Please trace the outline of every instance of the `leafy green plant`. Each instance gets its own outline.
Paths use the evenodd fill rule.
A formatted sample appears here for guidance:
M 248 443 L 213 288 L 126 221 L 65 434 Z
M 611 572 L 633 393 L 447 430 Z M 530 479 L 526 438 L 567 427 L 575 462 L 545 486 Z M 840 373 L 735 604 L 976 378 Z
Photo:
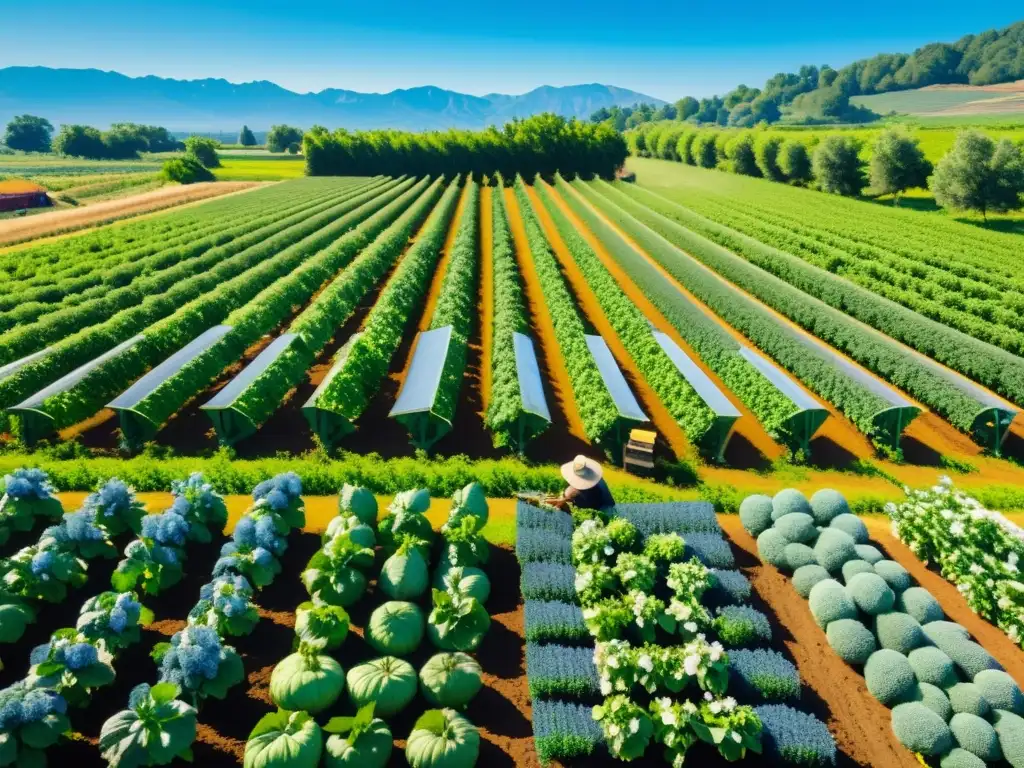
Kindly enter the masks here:
M 336 536 L 311 558 L 301 576 L 303 583 L 314 602 L 347 607 L 361 598 L 367 586 L 367 578 L 360 569 L 372 564 L 374 555 L 373 550 L 355 543 L 348 533 Z
M 476 598 L 466 595 L 459 595 L 436 589 L 432 589 L 433 608 L 428 617 L 427 628 L 428 635 L 435 646 L 442 650 L 466 652 L 476 650 L 490 626 L 490 617 L 486 610 Z
M 296 610 L 295 631 L 299 642 L 311 648 L 326 651 L 339 647 L 347 636 L 350 628 L 350 619 L 343 607 L 324 604 L 320 606 L 312 602 L 303 602 Z
M 433 709 L 426 712 L 417 720 L 407 740 L 406 757 L 411 768 L 470 768 L 475 765 L 478 758 L 480 737 L 477 729 L 467 718 L 451 709 Z
M 133 592 L 113 592 L 107 591 L 86 600 L 82 606 L 76 626 L 78 632 L 85 640 L 114 654 L 140 641 L 140 628 L 151 623 L 154 617 L 152 611 L 139 603 L 137 594 Z
M 178 759 L 191 760 L 191 746 L 196 737 L 197 723 L 195 708 L 178 699 L 179 688 L 170 682 L 151 686 L 143 684 L 133 689 L 130 698 L 129 708 L 118 713 L 103 723 L 99 740 L 100 751 L 111 768 L 141 768 L 145 766 L 167 765 Z
M 320 727 L 309 713 L 280 710 L 264 716 L 253 729 L 246 743 L 244 757 L 244 768 L 313 768 L 319 765 L 323 747 Z
M 646 750 L 653 735 L 654 729 L 653 723 L 648 713 L 641 707 L 626 696 L 618 695 L 607 698 L 603 704 L 594 707 L 593 717 L 601 726 L 610 753 L 618 759 L 629 761 L 642 756 Z
M 393 747 L 393 737 L 384 720 L 374 717 L 375 705 L 373 701 L 359 708 L 354 717 L 334 717 L 322 729 L 327 733 L 331 734 L 326 741 L 324 762 L 325 768 L 384 768 L 388 761 Z
M 345 686 L 345 676 L 340 664 L 331 657 L 321 653 L 314 647 L 304 646 L 300 643 L 298 651 L 288 656 L 276 665 L 270 679 L 270 697 L 282 710 L 318 713 L 330 707 L 340 696 Z
M 30 655 L 31 668 L 26 679 L 30 686 L 53 690 L 60 694 L 71 706 L 84 707 L 89 701 L 91 690 L 109 685 L 115 680 L 111 653 L 81 639 L 77 629 L 67 628 L 54 632 L 49 642 L 34 648 Z

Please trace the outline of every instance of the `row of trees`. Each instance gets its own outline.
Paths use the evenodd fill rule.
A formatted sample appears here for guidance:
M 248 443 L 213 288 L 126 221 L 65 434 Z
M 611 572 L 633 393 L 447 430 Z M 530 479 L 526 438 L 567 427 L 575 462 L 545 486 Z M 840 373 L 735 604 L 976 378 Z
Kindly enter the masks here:
M 750 127 L 761 122 L 774 123 L 782 117 L 782 107 L 790 107 L 794 121 L 814 123 L 839 122 L 862 122 L 878 117 L 872 111 L 851 105 L 850 97 L 953 83 L 983 85 L 1024 79 L 1024 25 L 1024 20 L 1002 30 L 989 30 L 978 35 L 968 35 L 953 43 L 930 43 L 909 54 L 881 54 L 854 62 L 838 70 L 828 66 L 803 65 L 796 73 L 779 73 L 770 78 L 761 89 L 741 85 L 724 95 L 697 100 L 690 96 L 662 106 L 636 105 L 625 115 L 614 110 L 599 110 L 590 117 L 593 122 L 609 122 L 621 130 L 647 122 L 674 120 L 725 126 Z
M 15 117 L 7 124 L 2 143 L 12 149 L 30 152 L 55 152 L 59 154 L 94 159 L 136 159 L 141 152 L 163 152 L 180 150 L 183 146 L 165 128 L 131 123 L 114 123 L 107 132 L 83 125 L 63 125 L 57 135 L 53 137 L 54 127 L 46 118 L 30 115 L 21 115 Z
M 1024 148 L 1004 138 L 998 142 L 980 131 L 960 131 L 950 151 L 935 166 L 924 156 L 917 139 L 903 128 L 891 127 L 880 132 L 870 148 L 870 160 L 864 161 L 862 141 L 841 131 L 807 143 L 797 138 L 799 134 L 759 130 L 736 131 L 679 127 L 669 123 L 627 133 L 630 151 L 638 155 L 679 161 L 692 165 L 798 185 L 808 185 L 829 193 L 857 196 L 868 187 L 873 195 L 893 195 L 895 205 L 909 188 L 929 188 L 940 206 L 956 210 L 972 210 L 983 214 L 1020 209 L 1024 203 Z
M 266 147 L 268 151 L 277 153 L 288 152 L 295 154 L 300 150 L 303 135 L 302 129 L 282 124 L 272 126 L 266 137 Z M 243 125 L 238 137 L 238 144 L 244 147 L 253 147 L 258 146 L 258 141 L 247 125 Z
M 444 132 L 413 133 L 391 130 L 349 132 L 343 129 L 332 132 L 318 125 L 306 133 L 302 145 L 308 175 L 442 175 L 471 173 L 478 177 L 499 172 L 506 178 L 513 178 L 518 173 L 530 178 L 537 173 L 612 177 L 628 155 L 625 138 L 611 127 L 566 119 L 549 112 L 526 119 L 510 122 L 500 129 L 492 127 L 481 131 L 452 130 Z

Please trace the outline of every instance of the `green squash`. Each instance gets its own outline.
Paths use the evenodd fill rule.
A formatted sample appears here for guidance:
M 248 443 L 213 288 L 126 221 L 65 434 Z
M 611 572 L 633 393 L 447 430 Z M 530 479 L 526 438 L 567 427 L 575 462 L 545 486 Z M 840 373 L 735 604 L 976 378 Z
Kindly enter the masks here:
M 356 707 L 360 708 L 371 702 L 375 702 L 375 714 L 387 719 L 403 710 L 415 697 L 417 689 L 417 679 L 415 669 L 407 661 L 391 656 L 387 656 L 350 668 L 346 678 L 349 697 Z
M 378 509 L 376 497 L 366 488 L 345 484 L 339 495 L 339 512 L 357 517 L 362 523 L 373 526 L 376 522 Z
M 371 703 L 360 708 L 355 717 L 337 717 L 330 720 L 323 730 L 330 734 L 327 740 L 324 761 L 325 768 L 384 768 L 388 763 L 393 747 L 393 737 L 391 731 L 383 720 L 374 717 L 375 704 Z
M 329 656 L 307 652 L 296 652 L 282 660 L 273 670 L 270 683 L 270 695 L 275 704 L 284 710 L 309 712 L 315 714 L 328 708 L 338 699 L 344 689 L 345 679 L 341 665 Z
M 373 549 L 376 545 L 376 536 L 372 527 L 361 521 L 355 515 L 347 516 L 339 515 L 331 520 L 322 538 L 325 543 L 335 536 L 344 533 L 348 533 L 353 541 L 363 547 Z
M 466 515 L 474 515 L 480 519 L 480 526 L 483 527 L 488 521 L 489 512 L 486 497 L 482 486 L 478 482 L 473 482 L 453 494 L 452 505 L 446 525 L 453 526 L 458 525 L 460 518 Z
M 244 758 L 244 768 L 317 768 L 322 752 L 322 737 L 321 730 L 315 721 L 308 713 L 279 711 L 267 715 L 261 719 L 250 735 L 245 747 Z
M 408 541 L 384 562 L 378 582 L 379 588 L 389 597 L 394 600 L 412 600 L 423 595 L 428 587 L 429 579 L 426 561 L 420 551 Z
M 421 610 L 413 603 L 397 601 L 388 601 L 373 611 L 367 626 L 366 640 L 375 650 L 384 655 L 403 656 L 413 652 L 418 648 L 422 640 L 425 628 L 425 620 Z
M 482 687 L 482 670 L 477 661 L 467 654 L 460 652 L 437 654 L 427 661 L 419 673 L 421 689 L 426 700 L 433 706 L 460 709 L 466 706 Z
M 451 709 L 433 709 L 426 712 L 417 720 L 407 741 L 406 757 L 411 768 L 472 768 L 478 759 L 480 738 L 478 730 L 468 719 Z

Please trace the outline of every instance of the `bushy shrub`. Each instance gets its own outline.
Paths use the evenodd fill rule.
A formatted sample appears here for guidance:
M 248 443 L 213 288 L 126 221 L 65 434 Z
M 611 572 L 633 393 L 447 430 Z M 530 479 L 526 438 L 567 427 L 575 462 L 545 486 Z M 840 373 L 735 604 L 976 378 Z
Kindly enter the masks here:
M 939 649 L 932 646 L 917 647 L 908 653 L 908 660 L 919 682 L 931 684 L 943 689 L 949 688 L 957 683 L 957 677 L 955 668 L 951 659 Z
M 810 515 L 812 510 L 810 505 L 804 494 L 795 489 L 787 488 L 776 493 L 772 500 L 772 520 L 776 521 L 784 515 L 792 513 L 805 513 Z
M 942 757 L 939 764 L 940 768 L 985 768 L 986 764 L 985 761 L 965 750 L 957 747 Z
M 718 534 L 695 533 L 686 535 L 687 556 L 696 556 L 706 567 L 713 568 L 727 569 L 735 567 L 735 560 L 731 549 L 726 541 Z
M 524 599 L 529 600 L 557 600 L 569 602 L 573 602 L 577 600 L 574 583 L 575 575 L 575 570 L 572 566 L 553 563 L 536 562 L 525 564 L 522 569 L 521 582 L 521 587 Z
M 598 675 L 593 658 L 594 654 L 593 649 L 561 646 L 552 644 L 542 645 L 528 642 L 526 646 L 526 665 L 528 684 L 531 696 L 537 698 L 562 697 L 579 699 L 600 695 Z
M 903 566 L 896 562 L 891 560 L 882 560 L 874 564 L 874 570 L 889 586 L 896 593 L 900 593 L 913 585 L 909 572 Z
M 731 570 L 711 569 L 713 580 L 713 585 L 706 594 L 707 599 L 717 602 L 741 603 L 749 599 L 752 589 L 749 581 L 739 570 Z
M 194 154 L 185 154 L 185 155 L 167 160 L 162 167 L 161 175 L 165 180 L 185 185 L 202 182 L 208 182 L 216 180 L 214 175 Z
M 761 533 L 757 538 L 757 545 L 758 553 L 762 560 L 778 568 L 785 568 L 787 563 L 785 550 L 789 543 L 783 535 L 776 528 L 769 528 Z
M 844 586 L 831 578 L 820 582 L 813 587 L 809 594 L 809 606 L 812 614 L 819 626 L 825 629 L 831 622 L 843 619 L 856 619 L 858 614 L 856 605 Z
M 832 574 L 839 571 L 844 563 L 855 557 L 855 543 L 852 537 L 848 534 L 837 529 L 827 528 L 821 532 L 814 546 L 815 555 L 818 563 Z
M 542 529 L 519 528 L 517 532 L 516 553 L 519 563 L 542 562 L 558 563 L 567 565 L 571 564 L 571 539 Z
M 814 519 L 810 514 L 796 512 L 784 515 L 775 521 L 774 526 L 783 536 L 791 542 L 798 543 L 812 542 L 817 538 L 818 534 Z
M 220 146 L 219 142 L 213 139 L 199 136 L 190 136 L 184 141 L 187 154 L 196 158 L 201 164 L 207 168 L 211 168 L 220 167 L 219 155 L 217 151 Z
M 849 534 L 854 540 L 856 544 L 863 545 L 867 544 L 869 537 L 867 527 L 856 515 L 849 513 L 844 513 L 834 517 L 829 524 L 829 527 L 841 530 Z
M 940 716 L 944 722 L 948 722 L 954 713 L 949 699 L 944 691 L 938 687 L 929 683 L 919 682 L 920 703 L 924 705 Z
M 893 709 L 891 719 L 893 731 L 900 743 L 912 751 L 927 756 L 937 756 L 947 753 L 953 746 L 953 738 L 950 729 L 940 716 L 919 702 L 901 703 Z
M 995 762 L 1000 760 L 1002 756 L 998 738 L 993 726 L 980 717 L 965 713 L 958 713 L 953 715 L 949 723 L 949 727 L 957 744 L 962 748 L 988 762 Z
M 896 651 L 881 649 L 871 655 L 865 664 L 864 673 L 867 688 L 874 697 L 887 706 L 892 707 L 899 703 L 913 701 L 918 695 L 917 682 L 912 669 L 906 657 Z
M 715 621 L 715 627 L 723 644 L 727 647 L 739 647 L 764 643 L 770 643 L 772 634 L 769 620 L 763 613 L 747 606 L 727 606 L 720 609 Z
M 546 763 L 557 760 L 562 761 L 587 757 L 593 754 L 602 737 L 601 727 L 593 720 L 591 707 L 574 703 L 554 700 L 535 700 L 533 704 L 532 716 L 535 742 L 538 756 L 542 762 Z
M 785 705 L 770 704 L 756 707 L 755 711 L 762 724 L 762 739 L 763 757 L 772 764 L 784 763 L 812 768 L 836 765 L 836 748 L 834 740 L 824 723 L 813 716 Z
M 988 669 L 980 672 L 976 675 L 973 682 L 993 708 L 1009 711 L 1019 715 L 1024 714 L 1024 697 L 1021 690 L 1012 677 L 1002 670 Z
M 580 606 L 567 603 L 526 600 L 524 609 L 525 639 L 529 642 L 550 642 L 573 643 L 589 639 L 590 635 L 584 622 Z
M 1007 711 L 997 710 L 993 713 L 992 722 L 998 737 L 1004 759 L 1014 768 L 1024 768 L 1024 718 Z
M 944 613 L 938 601 L 926 589 L 919 587 L 911 587 L 898 594 L 895 605 L 896 609 L 913 616 L 922 626 L 932 622 L 941 621 L 944 617 Z
M 425 629 L 425 620 L 420 608 L 411 602 L 391 601 L 383 604 L 373 611 L 367 626 L 366 638 L 368 643 L 380 653 L 386 655 L 403 656 L 413 652 L 420 645 Z
M 849 514 L 851 510 L 845 498 L 837 491 L 830 489 L 820 489 L 813 494 L 809 502 L 811 509 L 811 513 L 818 525 L 828 526 L 835 517 L 844 514 Z
M 931 635 L 927 635 L 940 649 L 944 651 L 963 672 L 967 678 L 972 679 L 980 672 L 987 669 L 1002 669 L 999 664 L 982 646 L 971 640 L 953 637 L 948 635 L 941 635 L 936 638 Z
M 877 649 L 876 639 L 869 629 L 856 619 L 841 619 L 828 623 L 826 634 L 830 646 L 840 658 L 850 664 L 863 665 Z
M 756 537 L 772 526 L 773 505 L 771 497 L 764 495 L 752 495 L 745 498 L 741 503 L 739 509 L 739 515 L 741 523 L 747 532 Z
M 893 611 L 876 615 L 873 629 L 881 647 L 895 650 L 905 655 L 927 643 L 918 622 L 907 614 Z
M 784 559 L 787 570 L 794 571 L 802 567 L 815 564 L 815 557 L 813 549 L 805 544 L 799 543 L 789 543 L 784 549 Z M 786 517 L 791 517 L 794 515 L 790 515 Z
M 879 561 L 885 559 L 884 554 L 875 546 L 868 544 L 856 544 L 855 549 L 857 557 L 873 565 Z
M 859 609 L 870 615 L 876 615 L 891 611 L 895 601 L 895 595 L 882 578 L 876 574 L 862 573 L 854 576 L 845 587 Z
M 730 672 L 734 681 L 750 696 L 754 696 L 766 701 L 776 701 L 800 697 L 800 679 L 796 667 L 780 653 L 771 650 L 757 649 L 735 649 L 728 652 Z
M 861 573 L 874 573 L 873 567 L 867 561 L 860 559 L 852 559 L 843 564 L 841 571 L 844 581 L 847 585 L 853 577 Z
M 979 687 L 972 683 L 960 682 L 946 689 L 953 711 L 957 713 L 966 713 L 973 714 L 986 718 L 992 712 L 991 706 L 982 693 Z
M 800 596 L 806 599 L 808 598 L 814 586 L 820 582 L 830 579 L 829 573 L 819 565 L 815 564 L 801 566 L 794 573 L 792 579 L 794 587 Z

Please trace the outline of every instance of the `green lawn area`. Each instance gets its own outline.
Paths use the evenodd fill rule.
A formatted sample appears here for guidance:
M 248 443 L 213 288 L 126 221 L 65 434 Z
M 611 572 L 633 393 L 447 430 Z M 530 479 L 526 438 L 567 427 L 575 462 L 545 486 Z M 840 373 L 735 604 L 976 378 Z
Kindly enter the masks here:
M 278 181 L 304 176 L 305 162 L 301 157 L 285 157 L 266 155 L 249 157 L 226 156 L 221 158 L 221 167 L 213 170 L 218 181 Z

